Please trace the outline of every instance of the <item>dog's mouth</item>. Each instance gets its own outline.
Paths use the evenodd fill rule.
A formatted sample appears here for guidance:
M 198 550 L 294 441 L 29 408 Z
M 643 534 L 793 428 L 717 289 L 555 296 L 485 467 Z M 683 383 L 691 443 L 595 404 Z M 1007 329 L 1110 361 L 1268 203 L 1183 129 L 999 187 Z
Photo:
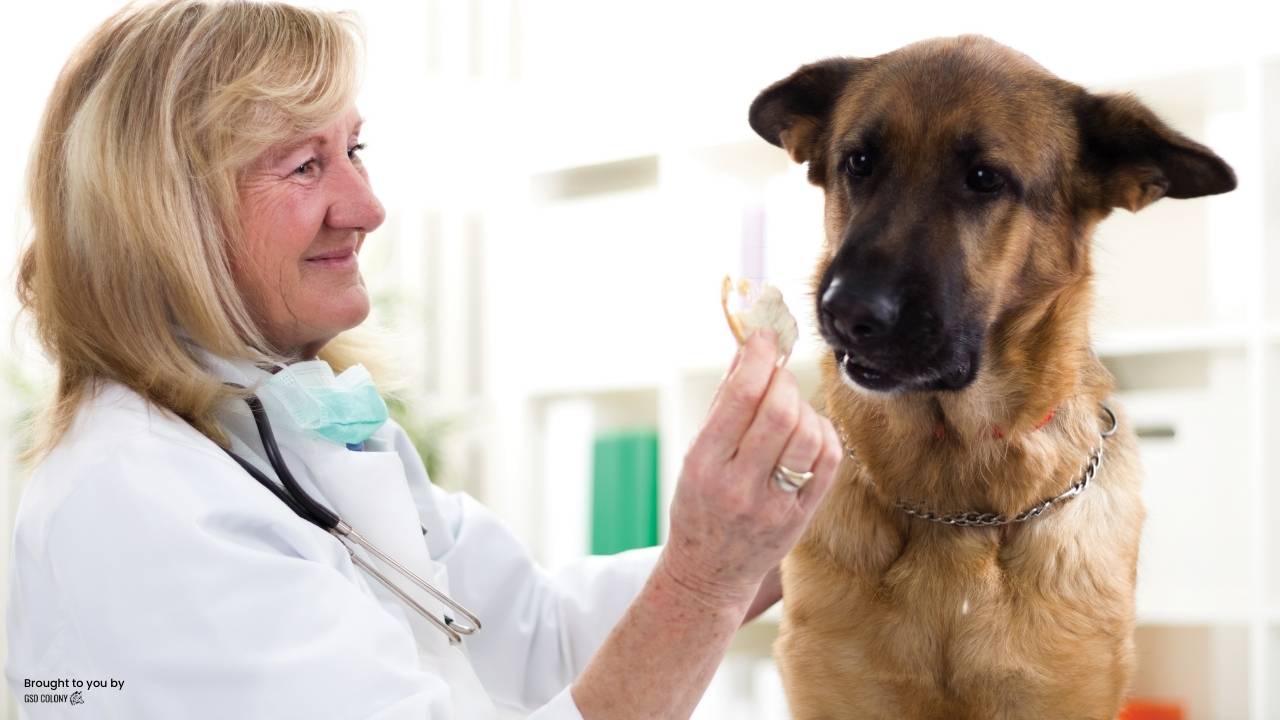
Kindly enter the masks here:
M 856 360 L 849 352 L 836 349 L 834 352 L 838 363 L 846 376 L 859 385 L 870 390 L 885 391 L 890 391 L 896 388 L 900 383 L 899 379 L 893 373 Z
M 852 350 L 833 348 L 834 357 L 844 376 L 859 387 L 868 390 L 885 393 L 915 391 L 960 390 L 972 383 L 977 374 L 979 362 L 975 351 L 963 351 L 952 353 L 950 357 L 918 367 L 911 368 L 872 360 Z

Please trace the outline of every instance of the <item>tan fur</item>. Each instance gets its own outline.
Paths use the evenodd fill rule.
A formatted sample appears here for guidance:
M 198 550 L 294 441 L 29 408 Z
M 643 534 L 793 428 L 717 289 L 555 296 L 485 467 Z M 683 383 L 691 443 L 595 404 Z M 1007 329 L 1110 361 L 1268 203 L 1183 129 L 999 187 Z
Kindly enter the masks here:
M 959 392 L 868 394 L 847 387 L 830 352 L 823 355 L 820 401 L 859 459 L 844 461 L 837 482 L 808 531 L 783 564 L 785 611 L 775 652 L 796 720 L 947 718 L 953 720 L 1115 718 L 1133 675 L 1134 586 L 1137 550 L 1144 515 L 1136 441 L 1122 410 L 1110 398 L 1113 380 L 1091 351 L 1088 326 L 1092 292 L 1087 238 L 1108 209 L 1060 199 L 1109 194 L 1116 204 L 1136 209 L 1156 198 L 1136 177 L 1119 189 L 1086 190 L 1082 170 L 1054 165 L 1077 145 L 1074 126 L 1065 116 L 1062 86 L 1037 65 L 996 44 L 963 39 L 919 44 L 899 51 L 895 71 L 854 78 L 842 94 L 831 119 L 835 137 L 878 109 L 889 109 L 905 146 L 935 150 L 976 114 L 1001 128 L 1007 161 L 1060 195 L 1043 214 L 1012 206 L 986 225 L 955 226 L 955 239 L 966 247 L 965 275 L 988 311 L 989 329 L 981 371 L 973 384 Z M 1105 400 L 1120 418 L 1119 432 L 1107 442 L 1104 467 L 1090 489 L 1055 511 L 1026 524 L 993 529 L 959 528 L 910 519 L 890 502 L 908 498 L 937 511 L 978 510 L 1015 514 L 1075 482 L 1108 420 L 1099 407 Z M 946 111 L 912 116 L 911 94 L 920 90 L 918 67 L 968 41 L 968 58 L 996 80 L 974 71 L 971 84 L 953 87 Z M 814 292 L 838 248 L 850 213 L 848 198 L 827 188 L 827 248 L 813 278 Z M 787 143 L 793 158 L 824 152 L 821 148 L 798 149 Z M 1047 427 L 1036 427 L 1051 409 L 1057 412 Z M 901 202 L 929 202 L 906 193 Z
M 813 123 L 802 119 L 796 122 L 790 127 L 784 130 L 782 135 L 784 145 L 788 151 L 792 160 L 797 163 L 804 163 L 810 160 L 808 151 L 818 130 Z

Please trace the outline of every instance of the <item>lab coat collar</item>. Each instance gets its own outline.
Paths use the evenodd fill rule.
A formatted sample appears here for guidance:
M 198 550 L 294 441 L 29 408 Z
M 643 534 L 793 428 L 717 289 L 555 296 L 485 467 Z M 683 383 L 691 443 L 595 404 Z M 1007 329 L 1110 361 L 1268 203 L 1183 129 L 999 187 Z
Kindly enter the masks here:
M 271 377 L 272 373 L 247 359 L 241 358 L 228 359 L 214 354 L 192 343 L 191 348 L 198 361 L 212 373 L 225 383 L 231 383 L 252 389 L 262 382 Z

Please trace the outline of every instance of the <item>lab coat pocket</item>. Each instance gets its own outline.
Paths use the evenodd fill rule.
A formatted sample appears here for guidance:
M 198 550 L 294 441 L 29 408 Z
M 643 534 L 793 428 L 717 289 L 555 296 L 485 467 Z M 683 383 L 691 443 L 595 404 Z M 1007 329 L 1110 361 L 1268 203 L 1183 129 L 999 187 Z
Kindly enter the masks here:
M 317 440 L 298 446 L 303 449 L 303 458 L 317 487 L 340 517 L 371 544 L 446 595 L 450 592 L 446 565 L 432 561 L 423 537 L 420 518 L 406 479 L 402 461 L 396 452 L 354 452 L 332 443 Z M 496 712 L 461 646 L 450 646 L 445 634 L 397 597 L 393 603 L 403 614 L 418 646 L 421 668 L 445 678 L 454 695 L 456 718 L 492 718 Z M 361 548 L 356 553 L 375 567 L 401 590 L 439 619 L 449 614 L 444 605 L 396 569 Z M 383 598 L 389 597 L 389 591 L 371 576 L 369 585 Z
M 434 574 L 434 564 L 423 541 L 421 525 L 399 456 L 393 452 L 354 452 L 324 440 L 310 439 L 305 443 L 292 445 L 298 449 L 316 487 L 343 521 L 370 544 L 424 580 L 430 581 Z M 358 550 L 360 557 L 370 562 L 399 587 L 408 591 L 418 589 L 400 571 L 364 550 Z M 439 604 L 424 592 L 409 592 L 413 597 L 434 612 L 440 613 Z

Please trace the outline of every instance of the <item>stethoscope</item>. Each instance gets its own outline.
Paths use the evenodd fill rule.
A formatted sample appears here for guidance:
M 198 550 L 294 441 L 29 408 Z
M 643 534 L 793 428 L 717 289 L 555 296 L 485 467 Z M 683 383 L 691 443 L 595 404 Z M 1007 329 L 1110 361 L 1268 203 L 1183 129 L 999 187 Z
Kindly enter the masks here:
M 341 540 L 354 564 L 368 572 L 386 588 L 446 635 L 451 646 L 460 644 L 463 636 L 473 634 L 482 627 L 478 617 L 444 593 L 372 544 L 333 512 L 315 500 L 301 488 L 290 472 L 282 457 L 265 410 L 256 395 L 250 395 L 244 399 L 251 410 L 269 463 L 284 486 L 278 485 L 251 463 L 228 449 L 225 450 L 240 466 L 299 516 Z M 466 623 L 461 623 L 446 614 L 441 618 L 437 617 L 371 564 L 356 554 L 350 543 L 359 546 L 391 567 L 464 618 Z

